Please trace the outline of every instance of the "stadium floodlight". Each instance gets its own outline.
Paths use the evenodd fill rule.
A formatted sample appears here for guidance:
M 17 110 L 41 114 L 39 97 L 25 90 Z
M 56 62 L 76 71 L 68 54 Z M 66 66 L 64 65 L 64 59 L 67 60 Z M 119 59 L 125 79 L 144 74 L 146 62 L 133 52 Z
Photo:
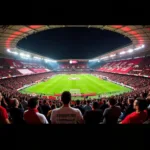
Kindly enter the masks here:
M 20 53 L 20 56 L 25 56 L 25 54 L 24 53 Z
M 11 52 L 10 49 L 7 49 L 7 52 Z
M 124 51 L 120 52 L 120 55 L 122 55 L 126 53 L 127 52 Z
M 45 62 L 50 62 L 50 60 L 48 59 L 44 59 Z
M 100 60 L 98 59 L 91 59 L 93 60 L 89 60 L 89 62 L 92 62 Z
M 144 48 L 146 46 L 144 45 L 141 46 L 136 48 L 133 50 L 138 50 Z
M 32 57 L 31 56 L 27 54 L 25 56 L 28 58 Z
M 56 62 L 56 60 L 50 60 L 50 62 Z
M 126 52 L 131 53 L 133 52 L 133 49 L 130 49 Z
M 18 55 L 20 53 L 16 52 L 13 52 L 13 54 Z
M 39 57 L 35 57 L 37 56 L 33 57 L 34 59 L 41 60 L 41 58 Z
M 109 57 L 107 56 L 103 57 L 100 59 L 107 59 Z
M 146 46 L 144 45 L 140 46 L 143 48 Z
M 21 53 L 20 54 L 21 58 L 27 59 L 31 57 L 29 54 Z
M 109 56 L 112 57 L 116 56 L 116 54 L 112 54 L 112 55 Z

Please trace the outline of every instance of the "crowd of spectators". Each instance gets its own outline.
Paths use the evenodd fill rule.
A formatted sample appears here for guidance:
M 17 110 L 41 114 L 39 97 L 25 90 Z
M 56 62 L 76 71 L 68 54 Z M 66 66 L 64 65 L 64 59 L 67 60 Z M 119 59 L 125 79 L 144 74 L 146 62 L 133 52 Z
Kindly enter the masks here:
M 0 85 L 1 85 L 7 88 L 14 90 L 14 89 L 18 89 L 24 86 L 25 85 L 31 84 L 44 78 L 45 78 L 49 77 L 53 75 L 54 74 L 50 72 L 48 73 L 44 73 L 31 75 L 18 77 L 12 78 L 8 78 L 1 80 L 0 81 Z
M 8 77 L 17 75 L 21 75 L 21 73 L 15 69 L 0 69 L 0 78 L 4 77 Z
M 146 78 L 136 77 L 112 74 L 110 73 L 106 73 L 108 77 L 116 81 L 129 83 L 131 87 L 131 84 L 137 88 L 137 89 L 130 92 L 114 96 L 95 99 L 86 98 L 82 101 L 72 101 L 70 92 L 66 91 L 62 93 L 61 98 L 54 100 L 50 100 L 39 95 L 37 96 L 19 93 L 16 89 L 21 87 L 26 84 L 30 84 L 36 81 L 54 75 L 51 73 L 44 73 L 42 74 L 33 75 L 27 76 L 0 80 L 0 124 L 150 124 L 150 115 L 149 111 L 150 107 L 150 93 L 149 82 Z
M 129 73 L 131 74 L 144 75 L 150 76 L 150 57 L 147 57 L 143 59 L 138 65 L 134 66 L 134 67 Z
M 102 72 L 98 72 L 99 75 L 105 76 L 112 80 L 113 81 L 114 81 L 125 84 L 126 85 L 130 86 L 136 89 L 145 88 L 149 87 L 150 85 L 150 78 L 147 78 L 138 76 L 126 75 L 111 73 Z

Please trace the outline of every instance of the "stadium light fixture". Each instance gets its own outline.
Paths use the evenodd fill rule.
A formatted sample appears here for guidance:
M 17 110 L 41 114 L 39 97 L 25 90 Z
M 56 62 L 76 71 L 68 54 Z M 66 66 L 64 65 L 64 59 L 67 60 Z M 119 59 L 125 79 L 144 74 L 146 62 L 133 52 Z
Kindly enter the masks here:
M 98 59 L 91 59 L 93 60 L 89 60 L 89 62 L 92 62 L 100 60 Z
M 146 46 L 144 45 L 141 46 L 136 48 L 133 50 L 138 50 L 144 48 Z
M 37 60 L 41 60 L 41 58 L 39 57 L 32 57 Z
M 112 54 L 112 55 L 109 56 L 112 57 L 116 56 L 116 54 Z
M 122 55 L 126 53 L 127 52 L 124 51 L 120 52 L 120 55 Z
M 48 59 L 44 59 L 45 62 L 50 62 L 50 60 Z
M 13 54 L 18 55 L 20 53 L 16 52 L 13 52 Z
M 55 60 L 50 60 L 50 62 L 58 62 Z
M 25 54 L 24 53 L 20 53 L 20 56 L 25 56 Z
M 11 52 L 10 49 L 7 49 L 7 52 Z
M 103 59 L 107 59 L 109 57 L 107 56 L 101 58 L 103 61 Z
M 126 52 L 131 53 L 133 52 L 133 49 L 130 49 Z
M 27 59 L 31 57 L 29 54 L 20 53 L 21 58 Z
M 32 57 L 31 56 L 27 54 L 28 55 L 24 55 L 28 58 Z

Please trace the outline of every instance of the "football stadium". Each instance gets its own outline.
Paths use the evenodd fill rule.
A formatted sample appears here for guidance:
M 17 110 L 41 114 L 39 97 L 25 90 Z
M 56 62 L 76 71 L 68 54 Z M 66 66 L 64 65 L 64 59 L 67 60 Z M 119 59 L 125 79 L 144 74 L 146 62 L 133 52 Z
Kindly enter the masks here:
M 150 124 L 150 69 L 150 25 L 0 25 L 0 124 Z

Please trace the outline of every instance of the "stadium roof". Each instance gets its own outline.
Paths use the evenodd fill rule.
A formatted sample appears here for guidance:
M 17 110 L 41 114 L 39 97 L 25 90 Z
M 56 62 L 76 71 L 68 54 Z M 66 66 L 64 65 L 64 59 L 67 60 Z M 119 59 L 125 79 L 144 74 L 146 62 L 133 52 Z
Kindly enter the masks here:
M 7 53 L 7 49 L 10 49 L 10 51 L 14 51 L 18 53 L 22 52 L 35 56 L 43 58 L 46 58 L 38 54 L 34 54 L 36 53 L 29 52 L 29 50 L 24 50 L 17 47 L 17 43 L 22 39 L 30 35 L 44 30 L 57 28 L 72 27 L 79 27 L 96 28 L 108 30 L 119 33 L 131 39 L 132 43 L 131 45 L 116 49 L 108 53 L 97 57 L 98 58 L 102 58 L 115 55 L 121 53 L 119 52 L 125 51 L 131 49 L 133 49 L 142 45 L 145 45 L 144 51 L 149 51 L 149 49 L 147 48 L 150 43 L 150 25 L 0 25 L 0 52 L 3 53 Z

